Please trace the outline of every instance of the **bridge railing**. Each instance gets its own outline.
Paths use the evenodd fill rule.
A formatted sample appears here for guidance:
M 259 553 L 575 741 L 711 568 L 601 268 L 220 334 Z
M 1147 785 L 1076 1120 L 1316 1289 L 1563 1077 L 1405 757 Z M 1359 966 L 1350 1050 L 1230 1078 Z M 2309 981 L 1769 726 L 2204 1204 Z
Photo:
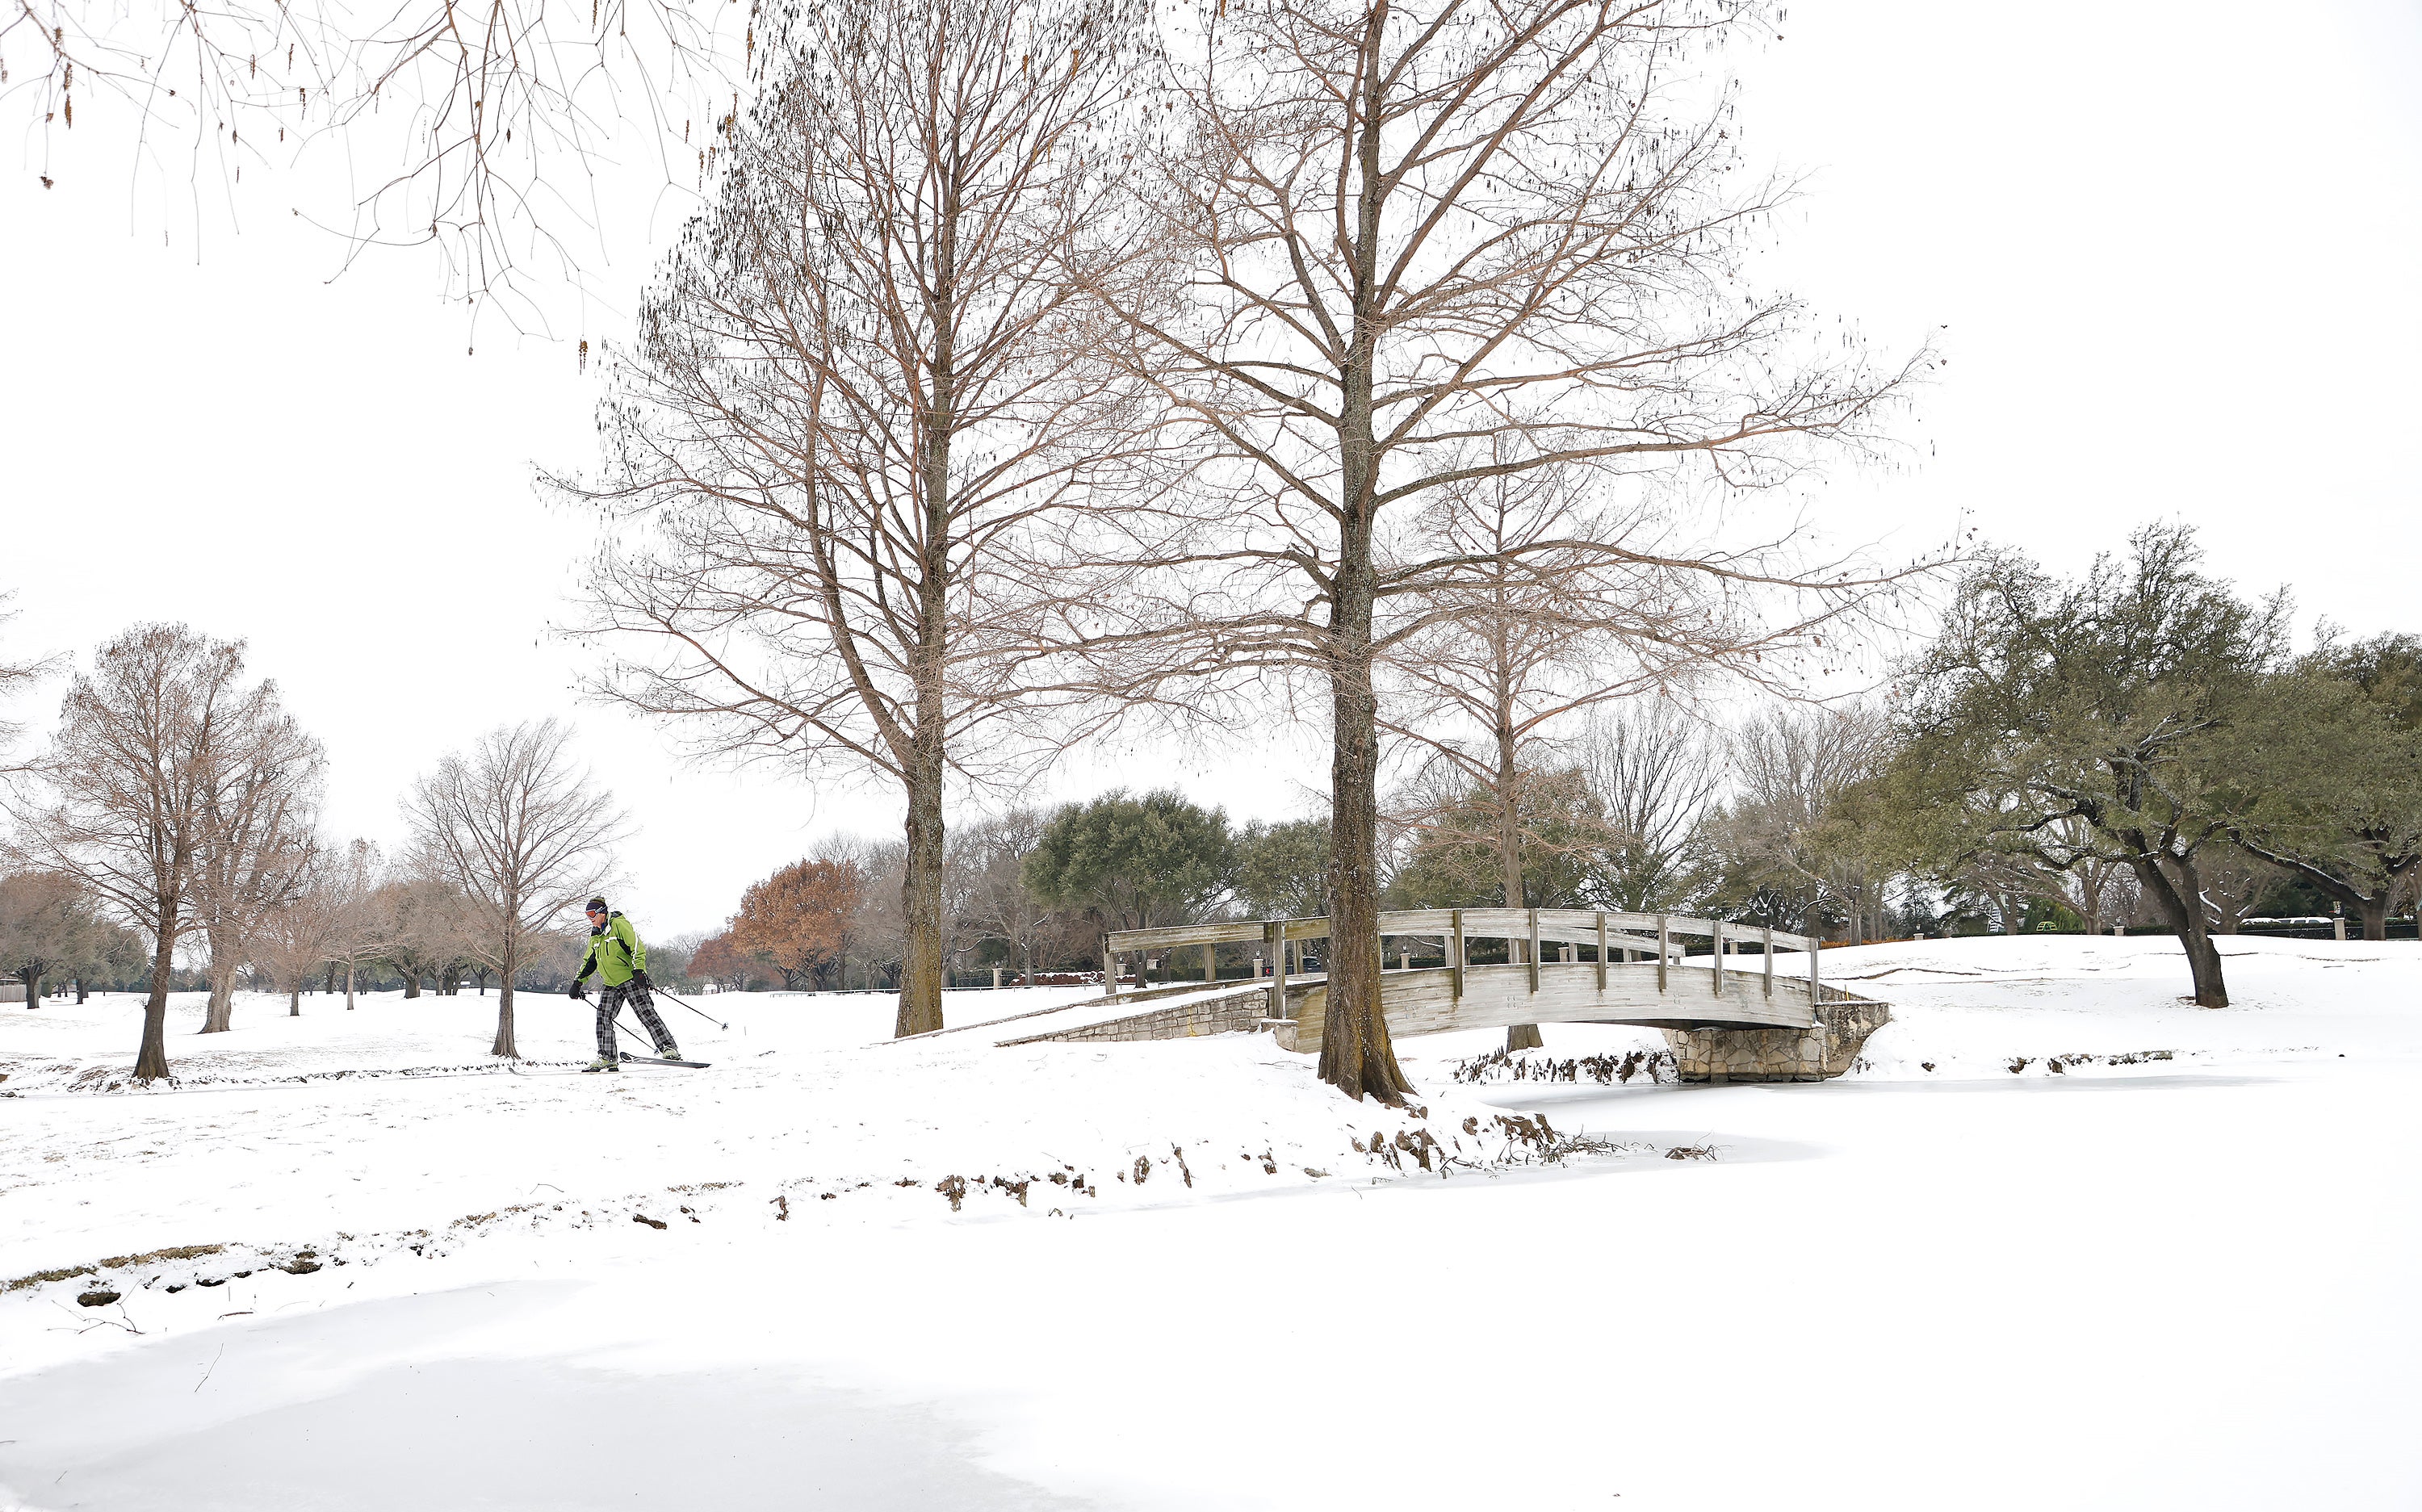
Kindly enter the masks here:
M 1506 966 L 1528 969 L 1534 992 L 1548 945 L 1593 948 L 1601 991 L 1609 964 L 1654 961 L 1659 992 L 1666 991 L 1669 968 L 1685 958 L 1689 941 L 1707 940 L 1715 990 L 1722 992 L 1728 955 L 1754 944 L 1767 996 L 1773 995 L 1776 953 L 1796 950 L 1807 954 L 1806 979 L 1811 1000 L 1821 1000 L 1820 939 L 1769 928 L 1680 915 L 1555 909 L 1476 908 L 1383 911 L 1377 920 L 1384 966 L 1386 940 L 1436 939 L 1453 980 L 1454 996 L 1461 999 L 1472 939 L 1506 939 Z M 1123 957 L 1203 948 L 1206 984 L 1216 982 L 1216 949 L 1222 944 L 1258 944 L 1254 980 L 1266 979 L 1273 1005 L 1270 1017 L 1282 1017 L 1287 980 L 1303 974 L 1300 943 L 1329 937 L 1327 918 L 1233 921 L 1113 932 L 1101 937 L 1106 981 L 1115 994 Z M 1528 942 L 1527 960 L 1514 960 L 1518 942 Z

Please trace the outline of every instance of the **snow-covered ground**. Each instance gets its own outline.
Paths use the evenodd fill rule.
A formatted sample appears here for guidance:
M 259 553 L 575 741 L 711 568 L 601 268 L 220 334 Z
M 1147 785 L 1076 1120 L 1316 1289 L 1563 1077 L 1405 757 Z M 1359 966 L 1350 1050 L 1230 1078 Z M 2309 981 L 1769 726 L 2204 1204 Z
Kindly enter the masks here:
M 2184 963 L 2163 940 L 2065 938 L 1939 942 L 1826 953 L 1826 974 L 1895 1005 L 1852 1078 L 1789 1088 L 1451 1080 L 1495 1032 L 1403 1042 L 1419 1110 L 1345 1104 L 1261 1035 L 1157 1044 L 998 1046 L 983 1032 L 887 1045 L 888 1000 L 772 996 L 703 1000 L 729 1032 L 672 1008 L 667 1021 L 711 1070 L 582 1077 L 590 1023 L 580 1004 L 524 998 L 521 1072 L 492 1067 L 493 999 L 239 1003 L 234 1033 L 202 1038 L 183 999 L 171 1017 L 176 1088 L 133 1089 L 134 999 L 0 1011 L 0 1281 L 55 1274 L 0 1294 L 0 1508 L 817 1507 L 2403 1508 L 2422 1504 L 2422 1471 L 2398 1444 L 2422 1401 L 2422 1297 L 2410 1273 L 2422 1246 L 2422 946 L 2229 940 L 2231 1010 L 2184 1006 Z M 1537 1063 L 1657 1046 L 1648 1032 L 1551 1026 Z M 952 1022 L 997 1017 L 1078 996 L 1071 990 L 952 994 Z M 1536 1113 L 1572 1144 L 1543 1160 Z

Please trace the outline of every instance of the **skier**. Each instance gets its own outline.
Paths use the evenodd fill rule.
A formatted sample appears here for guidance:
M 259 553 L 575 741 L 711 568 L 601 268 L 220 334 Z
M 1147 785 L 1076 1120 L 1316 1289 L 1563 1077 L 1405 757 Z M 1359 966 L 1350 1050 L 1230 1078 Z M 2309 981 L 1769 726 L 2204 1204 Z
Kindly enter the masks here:
M 587 980 L 593 972 L 601 977 L 601 990 L 596 1002 L 598 1058 L 586 1070 L 592 1072 L 615 1072 L 621 1067 L 615 1039 L 615 1022 L 621 1004 L 627 998 L 662 1060 L 681 1059 L 674 1038 L 653 1007 L 653 984 L 646 970 L 646 949 L 624 914 L 610 910 L 604 897 L 592 897 L 585 907 L 591 930 L 589 947 L 569 995 L 577 1000 L 587 997 Z

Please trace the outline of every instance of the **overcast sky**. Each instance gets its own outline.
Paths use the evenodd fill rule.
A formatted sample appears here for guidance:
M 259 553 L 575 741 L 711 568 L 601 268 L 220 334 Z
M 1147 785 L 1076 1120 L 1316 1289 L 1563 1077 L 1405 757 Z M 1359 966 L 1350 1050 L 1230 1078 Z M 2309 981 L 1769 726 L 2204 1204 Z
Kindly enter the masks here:
M 1910 465 L 1833 478 L 1816 499 L 1829 535 L 1917 552 L 1958 519 L 2072 570 L 2147 519 L 2176 515 L 2202 525 L 2216 568 L 2252 589 L 2291 586 L 2304 623 L 2323 614 L 2357 632 L 2421 627 L 2414 452 L 2422 401 L 2422 8 L 2408 0 L 2308 0 L 2301 6 L 2123 3 L 2062 12 L 1913 1 L 1797 0 L 1774 41 L 1742 60 L 1749 154 L 1805 178 L 1763 271 L 1898 352 L 1931 338 L 1951 359 L 1910 422 Z M 255 170 L 235 194 L 242 231 L 153 205 L 103 110 L 81 100 L 76 141 L 53 143 L 48 192 L 35 179 L 39 142 L 0 164 L 0 583 L 24 609 L 7 649 L 83 652 L 136 619 L 176 619 L 239 638 L 331 753 L 330 828 L 396 841 L 396 794 L 439 755 L 497 722 L 558 714 L 577 723 L 583 755 L 636 812 L 623 899 L 654 935 L 716 924 L 745 886 L 832 827 L 890 833 L 897 809 L 884 795 L 683 766 L 664 734 L 574 697 L 579 654 L 547 629 L 569 616 L 591 528 L 532 493 L 533 466 L 581 467 L 592 457 L 594 380 L 578 372 L 573 339 L 617 330 L 611 309 L 566 301 L 562 339 L 526 339 L 440 302 L 438 270 L 411 250 L 377 254 L 334 278 L 339 249 L 286 212 L 304 186 Z M 1236 752 L 1101 751 L 1060 775 L 1050 796 L 1172 780 L 1240 819 L 1304 812 L 1325 761 L 1311 740 Z M 599 288 L 626 305 L 680 207 L 637 197 L 613 205 Z

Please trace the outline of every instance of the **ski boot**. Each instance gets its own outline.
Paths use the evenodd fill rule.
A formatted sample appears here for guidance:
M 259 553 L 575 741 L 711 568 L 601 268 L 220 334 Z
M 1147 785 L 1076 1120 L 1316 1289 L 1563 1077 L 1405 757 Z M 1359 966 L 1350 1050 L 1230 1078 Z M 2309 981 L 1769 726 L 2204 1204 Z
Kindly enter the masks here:
M 584 1074 L 606 1072 L 619 1072 L 619 1062 L 608 1061 L 601 1058 L 592 1061 L 584 1070 Z

